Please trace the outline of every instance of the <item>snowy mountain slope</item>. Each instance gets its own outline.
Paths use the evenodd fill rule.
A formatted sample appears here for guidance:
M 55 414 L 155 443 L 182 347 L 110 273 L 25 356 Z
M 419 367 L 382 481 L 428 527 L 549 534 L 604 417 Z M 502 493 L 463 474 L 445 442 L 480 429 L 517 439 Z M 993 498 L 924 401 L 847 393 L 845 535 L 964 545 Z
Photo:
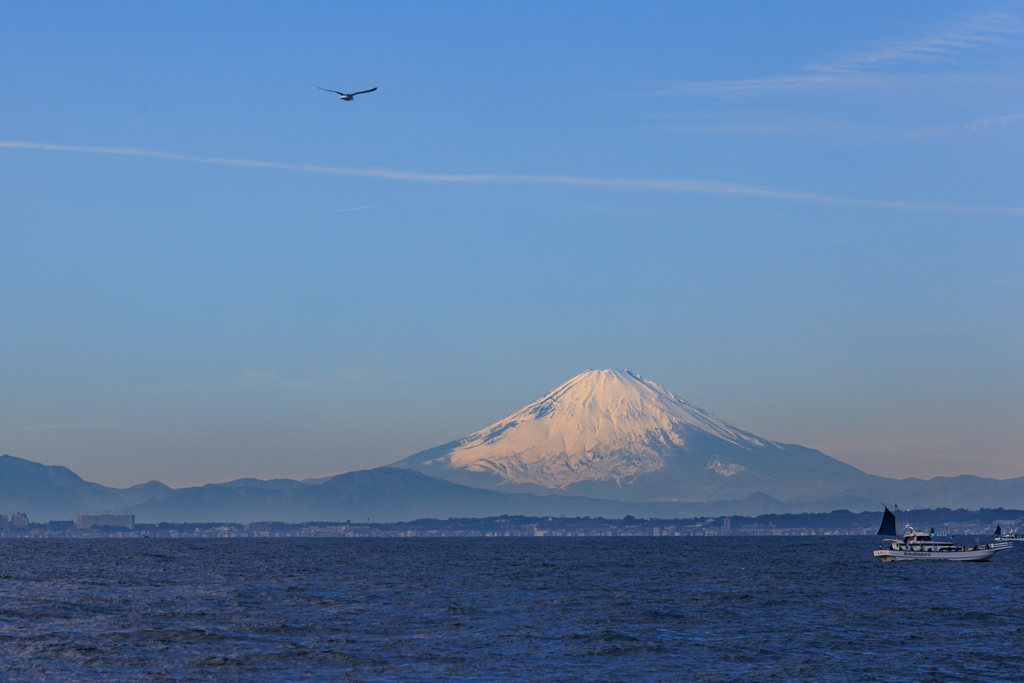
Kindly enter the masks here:
M 875 478 L 812 449 L 771 442 L 729 424 L 684 401 L 653 382 L 629 371 L 590 370 L 572 379 L 507 418 L 462 439 L 406 458 L 392 466 L 413 469 L 450 481 L 479 487 L 538 492 L 566 491 L 573 494 L 625 500 L 661 500 L 692 501 L 742 497 L 758 491 L 784 498 L 838 494 Z

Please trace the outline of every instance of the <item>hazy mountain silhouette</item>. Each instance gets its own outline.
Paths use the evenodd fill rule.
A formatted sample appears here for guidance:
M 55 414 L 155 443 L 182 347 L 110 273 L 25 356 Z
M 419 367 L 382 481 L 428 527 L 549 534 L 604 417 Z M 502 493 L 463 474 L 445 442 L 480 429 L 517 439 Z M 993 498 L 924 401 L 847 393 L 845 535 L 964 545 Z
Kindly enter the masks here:
M 285 479 L 269 480 L 245 479 L 174 490 L 156 481 L 122 490 L 85 481 L 65 467 L 43 465 L 7 455 L 0 457 L 0 509 L 7 514 L 16 510 L 27 513 L 31 521 L 46 521 L 102 512 L 135 514 L 138 522 L 274 521 L 398 521 L 423 518 L 480 517 L 514 514 L 545 516 L 583 516 L 620 518 L 628 514 L 640 517 L 685 517 L 704 514 L 732 514 L 740 507 L 774 512 L 779 504 L 766 498 L 749 501 L 723 501 L 712 504 L 647 503 L 643 504 L 554 495 L 510 494 L 467 487 L 411 471 L 386 467 L 342 474 L 311 484 Z
M 47 466 L 27 460 L 2 454 L 0 461 L 0 511 L 8 515 L 15 510 L 27 513 L 31 519 L 72 519 L 74 515 L 103 512 L 124 513 L 127 507 L 144 501 L 158 499 L 168 495 L 174 490 L 159 482 L 154 481 L 124 489 L 111 488 L 86 481 L 67 468 L 59 466 Z

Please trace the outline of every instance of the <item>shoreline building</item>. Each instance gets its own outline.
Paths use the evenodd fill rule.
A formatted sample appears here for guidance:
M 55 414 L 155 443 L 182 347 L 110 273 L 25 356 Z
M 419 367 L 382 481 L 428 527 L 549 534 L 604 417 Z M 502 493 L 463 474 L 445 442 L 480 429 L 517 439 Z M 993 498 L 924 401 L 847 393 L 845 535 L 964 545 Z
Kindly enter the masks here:
M 94 527 L 102 527 L 106 526 L 115 527 L 122 527 L 130 530 L 134 529 L 135 520 L 134 515 L 113 515 L 105 514 L 103 515 L 79 515 L 75 524 L 76 528 L 82 530 Z
M 13 528 L 28 528 L 29 522 L 27 514 L 20 512 L 14 512 L 11 516 L 10 526 Z

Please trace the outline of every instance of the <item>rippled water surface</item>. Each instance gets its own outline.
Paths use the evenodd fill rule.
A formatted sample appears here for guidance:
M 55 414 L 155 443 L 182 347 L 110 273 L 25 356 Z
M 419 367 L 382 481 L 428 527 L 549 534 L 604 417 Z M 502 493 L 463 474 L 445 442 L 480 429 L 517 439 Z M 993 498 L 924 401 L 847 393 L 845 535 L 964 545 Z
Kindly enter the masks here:
M 1023 547 L 1004 552 L 989 563 L 879 562 L 870 556 L 876 538 L 294 539 L 0 541 L 0 679 L 7 681 L 156 680 L 183 681 L 410 680 L 658 680 L 737 681 L 788 680 L 1021 680 L 1024 675 L 1024 609 L 1019 598 Z

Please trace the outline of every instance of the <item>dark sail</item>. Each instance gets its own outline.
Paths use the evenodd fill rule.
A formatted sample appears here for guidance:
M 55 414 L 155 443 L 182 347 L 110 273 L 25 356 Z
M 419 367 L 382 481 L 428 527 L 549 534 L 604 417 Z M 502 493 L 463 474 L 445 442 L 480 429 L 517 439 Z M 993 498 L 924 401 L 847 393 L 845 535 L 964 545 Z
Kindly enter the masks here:
M 1001 536 L 1002 534 L 1000 525 L 997 524 L 997 527 L 995 531 L 995 535 L 997 536 Z
M 876 535 L 891 536 L 896 536 L 896 517 L 886 506 L 882 522 Z

